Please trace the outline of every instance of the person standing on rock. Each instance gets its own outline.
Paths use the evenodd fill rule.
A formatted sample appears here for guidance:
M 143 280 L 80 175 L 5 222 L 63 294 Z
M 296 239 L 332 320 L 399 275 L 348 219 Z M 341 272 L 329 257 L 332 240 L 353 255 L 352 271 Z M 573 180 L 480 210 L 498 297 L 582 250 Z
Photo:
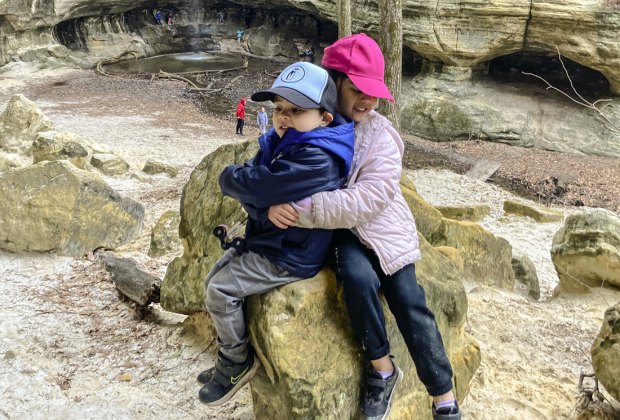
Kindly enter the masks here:
M 236 129 L 236 134 L 243 136 L 243 132 L 245 116 L 245 110 L 246 98 L 241 98 L 241 99 L 237 106 L 236 111 L 237 122 Z
M 434 315 L 426 304 L 424 288 L 416 282 L 415 262 L 421 258 L 418 237 L 412 213 L 405 201 L 399 186 L 402 169 L 403 142 L 388 120 L 374 110 L 380 98 L 395 101 L 384 82 L 384 56 L 376 42 L 364 34 L 356 34 L 339 40 L 325 49 L 322 63 L 335 81 L 338 91 L 338 112 L 355 121 L 355 154 L 345 189 L 318 193 L 295 203 L 273 206 L 269 212 L 269 218 L 275 226 L 285 230 L 294 227 L 336 229 L 332 245 L 335 275 L 343 287 L 345 301 L 355 335 L 361 344 L 368 362 L 361 402 L 361 410 L 365 419 L 386 419 L 393 395 L 403 375 L 391 356 L 379 291 L 383 292 L 416 367 L 417 373 L 433 401 L 431 409 L 435 420 L 461 419 L 460 411 L 452 389 L 452 369 Z
M 261 107 L 259 112 L 257 115 L 257 122 L 261 135 L 265 134 L 267 130 L 268 121 L 268 117 L 264 107 Z
M 354 143 L 353 124 L 336 113 L 336 87 L 325 69 L 312 64 L 300 62 L 287 67 L 278 77 L 270 89 L 254 93 L 251 100 L 261 102 L 270 100 L 274 102 L 273 127 L 259 139 L 259 153 L 245 164 L 234 164 L 225 168 L 218 179 L 223 194 L 237 199 L 248 213 L 243 251 L 232 248 L 219 259 L 205 279 L 205 302 L 216 330 L 219 350 L 215 366 L 199 374 L 197 380 L 205 385 L 198 392 L 200 401 L 208 405 L 220 405 L 227 401 L 257 373 L 259 361 L 249 343 L 243 304 L 248 296 L 260 294 L 286 284 L 316 275 L 324 264 L 333 232 L 328 230 L 292 228 L 285 230 L 277 228 L 268 220 L 268 210 L 271 205 L 298 200 L 311 193 L 341 188 L 342 181 L 350 169 Z

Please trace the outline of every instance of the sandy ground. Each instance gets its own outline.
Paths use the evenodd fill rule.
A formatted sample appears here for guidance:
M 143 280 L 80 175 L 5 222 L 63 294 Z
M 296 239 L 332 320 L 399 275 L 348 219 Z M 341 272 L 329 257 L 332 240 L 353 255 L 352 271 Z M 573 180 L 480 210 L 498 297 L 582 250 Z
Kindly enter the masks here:
M 169 313 L 154 305 L 143 317 L 121 299 L 99 262 L 43 254 L 21 255 L 0 252 L 0 418 L 93 419 L 207 418 L 230 419 L 252 419 L 251 399 L 247 388 L 226 404 L 214 410 L 197 402 L 195 374 L 213 363 L 214 343 L 199 342 L 182 324 L 184 316 Z M 486 228 L 508 240 L 516 252 L 528 254 L 536 266 L 541 285 L 541 301 L 533 301 L 524 290 L 504 291 L 473 282 L 466 284 L 469 302 L 467 330 L 478 340 L 482 351 L 482 364 L 472 381 L 470 394 L 462 403 L 465 419 L 541 419 L 574 418 L 579 373 L 592 371 L 589 348 L 601 324 L 604 310 L 620 299 L 618 291 L 594 290 L 587 295 L 551 297 L 558 280 L 549 255 L 551 240 L 560 223 L 538 224 L 529 219 L 506 216 L 501 211 L 502 199 L 515 196 L 493 185 L 476 181 L 450 171 L 425 169 L 409 172 L 421 194 L 432 204 L 487 203 L 493 212 L 481 222 Z M 115 189 L 142 202 L 146 209 L 144 232 L 135 242 L 123 248 L 122 254 L 135 258 L 143 268 L 163 278 L 169 258 L 153 259 L 146 256 L 151 229 L 164 210 L 178 209 L 181 191 L 196 163 L 222 143 L 243 140 L 234 135 L 234 121 L 205 115 L 186 94 L 182 82 L 160 80 L 126 80 L 97 77 L 87 71 L 26 73 L 20 68 L 2 75 L 0 82 L 0 111 L 13 93 L 25 93 L 60 129 L 73 132 L 95 142 L 108 144 L 138 171 L 149 157 L 181 166 L 179 177 L 153 176 L 142 182 L 130 176 L 106 179 Z M 256 128 L 250 125 L 245 133 L 254 135 Z

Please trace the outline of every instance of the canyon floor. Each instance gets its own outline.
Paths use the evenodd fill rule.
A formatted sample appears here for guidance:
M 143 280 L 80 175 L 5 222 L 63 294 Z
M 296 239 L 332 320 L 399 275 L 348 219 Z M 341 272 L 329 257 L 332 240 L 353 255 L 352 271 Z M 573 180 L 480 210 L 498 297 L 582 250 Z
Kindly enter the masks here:
M 215 345 L 199 341 L 183 323 L 185 316 L 167 312 L 153 304 L 146 313 L 139 313 L 119 296 L 101 264 L 86 257 L 80 259 L 44 254 L 11 254 L 0 250 L 0 418 L 59 419 L 149 419 L 156 417 L 174 419 L 253 419 L 250 395 L 247 386 L 231 401 L 216 409 L 198 403 L 196 373 L 214 363 Z M 584 295 L 552 295 L 558 281 L 549 253 L 552 237 L 562 224 L 558 223 L 537 224 L 532 219 L 503 215 L 502 201 L 515 195 L 493 183 L 477 181 L 445 168 L 407 169 L 421 195 L 433 205 L 488 204 L 493 212 L 481 222 L 486 228 L 511 242 L 514 252 L 527 254 L 536 266 L 541 288 L 541 300 L 531 300 L 524 289 L 500 290 L 474 282 L 467 282 L 469 309 L 466 329 L 481 345 L 482 363 L 471 383 L 471 391 L 461 404 L 465 419 L 541 419 L 576 418 L 579 373 L 592 371 L 589 349 L 601 325 L 605 309 L 619 301 L 620 293 L 597 288 Z M 178 209 L 182 190 L 192 170 L 204 156 L 222 144 L 241 141 L 256 136 L 255 114 L 249 115 L 244 137 L 234 135 L 233 109 L 225 116 L 205 112 L 195 94 L 189 93 L 183 81 L 142 78 L 101 77 L 85 70 L 32 71 L 17 65 L 0 78 L 0 111 L 13 93 L 24 93 L 61 129 L 110 146 L 137 171 L 150 158 L 178 165 L 181 173 L 175 178 L 157 174 L 143 182 L 129 176 L 104 179 L 116 190 L 141 202 L 146 210 L 143 235 L 117 252 L 135 259 L 141 267 L 162 278 L 170 258 L 151 259 L 147 255 L 151 229 L 165 210 Z M 588 198 L 606 195 L 599 176 L 587 169 L 596 164 L 609 172 L 608 185 L 619 186 L 618 160 L 556 154 L 552 164 L 542 159 L 530 159 L 527 171 L 534 185 L 544 180 L 550 165 L 568 159 L 580 168 L 585 180 L 579 187 Z M 435 145 L 407 136 L 417 147 L 441 155 L 441 147 L 488 155 L 490 148 L 499 151 L 502 145 L 467 144 Z M 519 174 L 517 158 L 502 160 L 502 172 Z M 240 79 L 237 95 L 248 95 L 258 85 Z M 617 211 L 618 194 L 596 204 Z M 552 206 L 568 214 L 580 208 Z M 509 150 L 494 157 L 518 155 Z

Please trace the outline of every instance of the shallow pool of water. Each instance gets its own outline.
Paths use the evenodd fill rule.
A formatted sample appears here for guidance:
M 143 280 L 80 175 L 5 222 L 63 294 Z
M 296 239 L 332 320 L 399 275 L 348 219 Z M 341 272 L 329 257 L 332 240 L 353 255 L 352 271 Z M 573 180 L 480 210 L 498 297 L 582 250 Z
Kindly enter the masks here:
M 158 73 L 160 70 L 171 73 L 175 73 L 196 72 L 208 70 L 219 70 L 237 67 L 243 65 L 243 57 L 230 55 L 217 55 L 200 52 L 190 52 L 186 53 L 170 54 L 138 59 L 132 59 L 111 65 L 107 66 L 111 73 Z

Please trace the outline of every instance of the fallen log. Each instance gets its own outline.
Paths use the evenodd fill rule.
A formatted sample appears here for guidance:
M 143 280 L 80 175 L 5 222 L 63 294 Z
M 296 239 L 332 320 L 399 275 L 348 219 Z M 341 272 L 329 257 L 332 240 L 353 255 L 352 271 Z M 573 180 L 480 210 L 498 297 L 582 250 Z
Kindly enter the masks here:
M 125 296 L 134 302 L 141 306 L 146 306 L 153 302 L 158 304 L 160 295 L 160 288 L 162 280 L 152 275 L 141 270 L 133 259 L 121 258 L 117 257 L 111 252 L 104 252 L 99 255 L 106 269 L 111 275 L 113 281 L 117 289 Z

